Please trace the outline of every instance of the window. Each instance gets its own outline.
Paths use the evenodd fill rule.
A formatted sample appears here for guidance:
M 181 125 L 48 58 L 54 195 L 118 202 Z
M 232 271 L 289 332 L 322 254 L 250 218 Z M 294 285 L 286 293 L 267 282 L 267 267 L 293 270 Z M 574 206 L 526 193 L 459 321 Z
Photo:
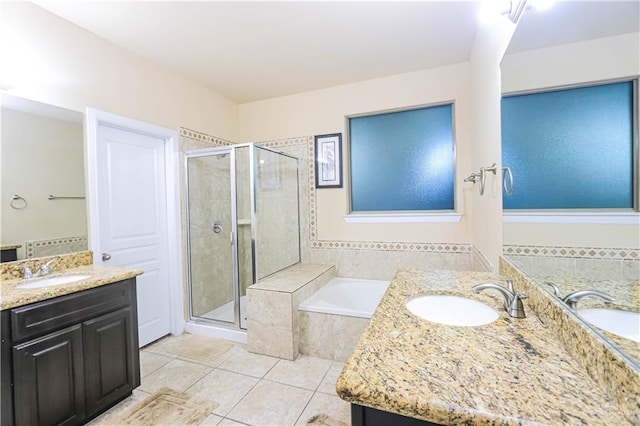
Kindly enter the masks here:
M 453 128 L 453 104 L 442 105 L 402 111 L 349 118 L 349 128 L 351 187 L 351 212 L 419 211 L 432 210 L 454 210 L 454 151 Z
M 622 82 L 504 97 L 502 101 L 502 152 L 503 166 L 509 166 L 512 171 L 515 183 L 512 195 L 503 197 L 505 209 L 634 209 L 634 168 L 636 162 L 634 150 L 634 103 L 635 81 Z

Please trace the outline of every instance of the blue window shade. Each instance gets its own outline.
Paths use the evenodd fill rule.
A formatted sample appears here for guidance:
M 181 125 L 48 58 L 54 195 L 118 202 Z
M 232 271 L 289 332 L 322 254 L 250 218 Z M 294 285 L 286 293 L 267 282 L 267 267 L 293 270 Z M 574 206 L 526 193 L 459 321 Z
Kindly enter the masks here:
M 454 175 L 453 106 L 449 104 L 441 106 L 352 118 L 349 121 L 351 174 L 351 208 L 353 212 L 372 211 L 450 210 L 454 209 Z
M 624 82 L 587 87 L 508 97 L 502 98 L 502 153 L 503 165 L 511 167 L 515 184 L 512 196 L 503 196 L 504 209 L 577 209 L 600 208 L 633 208 L 633 82 Z

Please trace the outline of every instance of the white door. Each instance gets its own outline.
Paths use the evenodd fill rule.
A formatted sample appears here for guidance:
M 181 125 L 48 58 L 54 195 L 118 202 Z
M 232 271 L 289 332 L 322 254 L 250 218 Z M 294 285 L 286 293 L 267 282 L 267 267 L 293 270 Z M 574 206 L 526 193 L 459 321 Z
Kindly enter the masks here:
M 114 127 L 100 123 L 96 130 L 98 222 L 100 254 L 104 253 L 103 260 L 104 264 L 144 270 L 144 274 L 137 277 L 138 320 L 140 347 L 171 333 L 171 320 L 167 207 L 167 175 L 165 157 L 165 139 Z

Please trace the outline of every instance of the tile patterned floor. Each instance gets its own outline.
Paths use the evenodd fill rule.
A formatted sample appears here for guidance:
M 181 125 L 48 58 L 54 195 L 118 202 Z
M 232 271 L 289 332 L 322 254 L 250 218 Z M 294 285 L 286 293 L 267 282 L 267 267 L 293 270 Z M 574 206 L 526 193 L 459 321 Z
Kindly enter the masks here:
M 141 372 L 141 386 L 134 391 L 133 395 L 91 422 L 91 426 L 104 425 L 114 425 L 113 420 L 117 414 L 126 410 L 164 386 L 191 394 L 202 399 L 211 399 L 219 404 L 201 425 L 241 425 L 264 426 L 305 425 L 312 417 L 325 413 L 340 424 L 350 425 L 350 405 L 338 397 L 335 391 L 335 383 L 344 363 L 301 355 L 294 361 L 290 361 L 251 353 L 247 351 L 245 345 L 237 344 L 214 360 L 201 360 L 175 354 L 167 350 L 183 343 L 193 344 L 195 339 L 204 345 L 211 344 L 213 339 L 203 336 L 183 335 L 166 337 L 140 350 Z

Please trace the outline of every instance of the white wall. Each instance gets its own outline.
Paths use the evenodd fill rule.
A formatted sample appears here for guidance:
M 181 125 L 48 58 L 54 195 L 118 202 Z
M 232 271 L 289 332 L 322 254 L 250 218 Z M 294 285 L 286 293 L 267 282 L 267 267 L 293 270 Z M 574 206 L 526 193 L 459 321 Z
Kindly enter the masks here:
M 470 172 L 470 123 L 468 62 L 449 66 L 397 75 L 288 96 L 244 104 L 239 107 L 240 141 L 259 141 L 300 136 L 334 133 L 343 133 L 343 156 L 345 160 L 344 187 L 340 189 L 317 189 L 317 224 L 318 238 L 324 240 L 432 242 L 471 242 L 470 218 L 470 186 L 461 182 Z M 457 186 L 455 192 L 457 207 L 465 215 L 460 223 L 414 224 L 346 224 L 342 217 L 348 213 L 348 164 L 345 116 L 350 115 L 445 102 L 455 101 L 455 131 L 457 154 L 456 177 Z
M 0 72 L 0 84 L 10 84 L 15 87 L 5 93 L 82 112 L 88 107 L 92 107 L 165 127 L 176 129 L 181 126 L 218 136 L 230 140 L 238 139 L 238 109 L 235 103 L 208 89 L 128 52 L 87 31 L 32 4 L 24 2 L 0 2 L 0 48 L 2 52 Z
M 640 76 L 640 32 L 611 37 L 603 38 L 513 54 L 505 56 L 502 62 L 502 87 L 504 93 L 518 92 L 619 79 Z M 504 244 L 585 247 L 640 248 L 640 231 L 638 225 L 594 224 L 510 224 L 504 224 Z
M 480 182 L 475 184 L 472 201 L 473 205 L 472 224 L 473 233 L 472 240 L 474 245 L 483 255 L 493 270 L 497 270 L 499 256 L 502 252 L 502 228 L 501 217 L 502 209 L 501 172 L 501 118 L 500 101 L 501 95 L 500 62 L 517 26 L 503 17 L 497 17 L 492 23 L 479 24 L 470 59 L 470 78 L 472 119 L 471 124 L 471 134 L 472 168 L 473 172 L 480 172 L 481 168 L 495 164 L 497 168 L 496 174 L 486 173 L 484 193 L 480 194 Z
M 2 140 L 2 180 L 1 184 L 2 204 L 1 216 L 2 243 L 22 244 L 18 252 L 20 258 L 24 258 L 25 241 L 82 236 L 87 236 L 86 215 L 86 205 L 84 200 L 48 200 L 47 196 L 51 194 L 59 196 L 84 196 L 83 129 L 81 124 L 69 122 L 2 108 L 1 134 Z M 26 199 L 28 205 L 23 209 L 12 209 L 9 202 L 13 194 L 18 194 Z M 20 202 L 16 201 L 16 205 L 21 206 Z

